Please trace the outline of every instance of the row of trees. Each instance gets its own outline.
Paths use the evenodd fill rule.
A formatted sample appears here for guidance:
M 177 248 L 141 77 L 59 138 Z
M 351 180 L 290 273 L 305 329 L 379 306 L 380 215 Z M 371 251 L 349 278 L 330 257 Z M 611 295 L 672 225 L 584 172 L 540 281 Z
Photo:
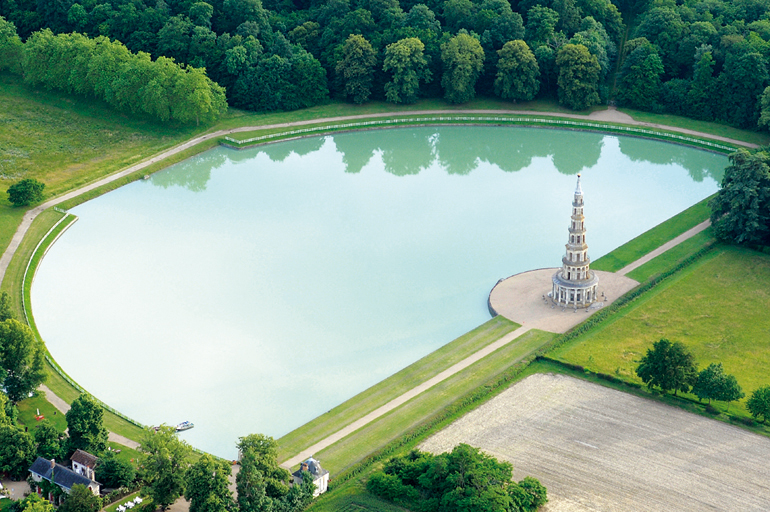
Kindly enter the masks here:
M 122 44 L 104 37 L 92 39 L 77 33 L 55 35 L 47 29 L 33 33 L 22 45 L 12 24 L 0 18 L 0 47 L 9 52 L 1 66 L 22 74 L 27 83 L 103 100 L 117 109 L 145 115 L 161 121 L 175 120 L 184 123 L 216 120 L 227 109 L 224 89 L 209 79 L 204 69 L 176 64 L 173 59 L 165 57 L 152 60 L 149 54 L 142 52 L 134 54 Z
M 466 444 L 459 444 L 449 453 L 434 455 L 414 450 L 408 454 L 392 458 L 387 462 L 382 470 L 374 473 L 367 482 L 367 489 L 374 494 L 412 510 L 453 512 L 457 511 L 520 512 L 534 511 L 547 502 L 546 489 L 536 479 L 528 477 L 517 483 L 512 481 L 512 464 L 500 461 Z
M 680 342 L 671 342 L 666 339 L 661 339 L 652 346 L 641 360 L 636 370 L 637 374 L 649 388 L 658 387 L 664 392 L 673 391 L 675 396 L 679 390 L 684 393 L 692 391 L 700 400 L 707 399 L 709 403 L 713 400 L 729 402 L 741 399 L 745 396 L 735 377 L 725 373 L 721 363 L 713 363 L 698 373 L 697 365 L 691 352 Z

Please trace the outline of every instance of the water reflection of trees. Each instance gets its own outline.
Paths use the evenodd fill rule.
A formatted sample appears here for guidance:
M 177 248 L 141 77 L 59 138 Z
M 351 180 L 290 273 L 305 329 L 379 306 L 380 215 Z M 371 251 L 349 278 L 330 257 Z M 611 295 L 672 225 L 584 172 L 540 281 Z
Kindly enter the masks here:
M 531 165 L 534 158 L 550 158 L 559 173 L 573 175 L 584 169 L 594 167 L 601 156 L 605 134 L 544 129 L 497 129 L 467 130 L 457 126 L 438 130 L 423 129 L 387 129 L 355 134 L 342 134 L 331 136 L 348 173 L 359 173 L 376 152 L 380 151 L 386 171 L 396 176 L 415 175 L 437 161 L 448 174 L 467 175 L 484 162 L 494 165 L 506 172 L 516 172 Z M 621 152 L 634 161 L 646 161 L 658 164 L 676 163 L 684 167 L 695 181 L 701 181 L 707 176 L 721 182 L 724 164 L 722 160 L 707 152 L 693 152 L 690 148 L 662 142 L 651 149 L 650 140 L 622 137 L 619 141 Z M 271 160 L 279 162 L 284 160 L 292 153 L 304 156 L 320 149 L 326 138 L 313 137 L 284 144 L 271 144 L 260 148 Z M 252 158 L 250 151 L 234 154 L 233 161 Z
M 693 180 L 697 182 L 701 182 L 708 176 L 721 184 L 724 173 L 724 168 L 727 162 L 718 155 L 705 151 L 693 151 L 692 147 L 668 143 L 655 143 L 654 150 L 651 150 L 651 141 L 639 138 L 623 137 L 619 139 L 619 146 L 622 153 L 633 161 L 645 161 L 660 165 L 675 163 L 686 169 Z
M 149 180 L 152 185 L 161 187 L 165 189 L 174 186 L 180 186 L 194 192 L 199 192 L 204 191 L 211 176 L 211 170 L 221 166 L 226 160 L 226 156 L 220 152 L 212 152 L 183 162 L 177 165 L 172 169 L 153 174 Z

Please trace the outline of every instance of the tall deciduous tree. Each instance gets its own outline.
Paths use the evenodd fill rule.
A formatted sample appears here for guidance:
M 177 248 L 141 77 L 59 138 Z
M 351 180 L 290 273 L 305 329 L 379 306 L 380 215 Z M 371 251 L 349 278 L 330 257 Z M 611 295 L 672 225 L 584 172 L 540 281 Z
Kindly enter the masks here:
M 41 342 L 34 335 L 29 327 L 14 319 L 8 319 L 0 323 L 0 369 L 4 370 L 5 376 L 2 383 L 11 402 L 16 403 L 25 398 L 45 380 L 44 361 L 44 349 Z
M 762 419 L 763 424 L 770 415 L 770 386 L 762 386 L 754 391 L 746 402 L 746 406 L 747 408 L 754 418 L 759 419 L 760 415 Z
M 189 512 L 227 512 L 235 510 L 235 502 L 231 493 L 228 488 L 228 478 L 231 473 L 230 465 L 224 461 L 216 460 L 206 453 L 187 469 L 185 477 L 185 487 L 184 496 L 186 500 L 190 502 Z
M 424 53 L 425 45 L 417 38 L 405 38 L 386 46 L 383 70 L 392 73 L 392 79 L 385 86 L 386 100 L 393 103 L 414 103 L 417 99 L 420 83 L 430 81 L 431 75 Z
M 52 459 L 59 460 L 63 458 L 64 441 L 65 437 L 63 433 L 58 431 L 54 425 L 49 420 L 43 420 L 34 428 L 34 440 L 36 444 L 36 455 L 48 459 Z
M 185 486 L 185 474 L 188 464 L 186 460 L 191 450 L 187 443 L 178 439 L 173 427 L 162 426 L 156 431 L 147 431 L 142 440 L 140 448 L 142 455 L 140 462 L 140 473 L 145 484 L 144 489 L 152 499 L 154 503 L 164 510 L 184 494 Z
M 444 69 L 441 82 L 445 92 L 445 99 L 451 103 L 463 103 L 469 101 L 475 97 L 475 85 L 483 68 L 484 58 L 484 51 L 479 41 L 475 38 L 466 33 L 460 33 L 441 46 Z
M 32 436 L 15 425 L 7 424 L 0 424 L 0 473 L 6 473 L 15 479 L 20 480 L 27 476 L 29 467 L 35 459 L 35 446 Z
M 66 414 L 69 435 L 68 450 L 71 453 L 78 449 L 97 455 L 101 454 L 107 447 L 108 432 L 103 422 L 104 410 L 93 397 L 84 393 L 73 401 L 70 409 Z
M 648 350 L 636 370 L 637 375 L 651 388 L 656 386 L 665 392 L 673 390 L 675 396 L 678 391 L 688 392 L 695 383 L 697 378 L 697 366 L 692 355 L 682 343 L 678 342 L 671 343 L 668 339 L 662 339 L 653 344 L 653 348 Z
M 370 43 L 360 34 L 351 34 L 346 41 L 342 49 L 342 58 L 337 63 L 335 70 L 339 81 L 344 92 L 344 96 L 355 103 L 360 104 L 368 100 L 371 92 L 374 69 L 377 62 L 375 53 Z
M 617 98 L 622 104 L 644 110 L 650 110 L 657 104 L 660 91 L 661 82 L 660 78 L 663 73 L 663 65 L 655 47 L 643 38 L 630 52 L 624 60 L 618 85 Z
M 752 153 L 744 149 L 740 149 L 729 156 L 731 164 L 726 168 L 721 189 L 709 204 L 711 209 L 711 219 L 717 238 L 737 244 L 756 245 L 770 245 L 770 155 L 763 151 Z
M 497 65 L 497 73 L 494 85 L 495 94 L 502 98 L 514 101 L 531 101 L 537 94 L 540 84 L 538 78 L 540 74 L 538 63 L 530 49 L 523 40 L 508 41 L 498 53 L 499 57 Z
M 600 68 L 596 57 L 590 54 L 587 48 L 582 45 L 566 44 L 559 49 L 556 58 L 556 65 L 558 69 L 558 95 L 560 103 L 574 110 L 582 110 L 597 104 L 600 102 L 598 87 Z
M 117 458 L 112 451 L 107 451 L 101 459 L 96 470 L 96 480 L 106 487 L 111 488 L 128 487 L 133 483 L 136 477 L 136 471 L 134 467 L 130 462 L 123 460 Z

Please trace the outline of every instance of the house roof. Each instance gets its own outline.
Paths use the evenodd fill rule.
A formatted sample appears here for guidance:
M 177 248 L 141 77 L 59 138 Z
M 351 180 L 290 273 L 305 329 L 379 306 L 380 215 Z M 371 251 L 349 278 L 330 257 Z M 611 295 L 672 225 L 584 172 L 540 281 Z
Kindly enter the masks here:
M 71 457 L 71 461 L 76 462 L 91 469 L 95 469 L 96 464 L 98 460 L 97 457 L 89 453 L 79 449 L 78 448 Z
M 29 469 L 29 471 L 36 474 L 46 480 L 50 481 L 63 488 L 71 490 L 74 485 L 77 484 L 88 486 L 94 483 L 100 484 L 57 463 L 52 468 L 52 461 L 39 456 Z
M 308 466 L 307 470 L 312 476 L 314 480 L 316 480 L 330 472 L 321 468 L 320 462 L 312 457 L 311 457 L 302 463 Z M 302 473 L 302 465 L 300 469 L 293 473 L 292 475 L 300 478 Z

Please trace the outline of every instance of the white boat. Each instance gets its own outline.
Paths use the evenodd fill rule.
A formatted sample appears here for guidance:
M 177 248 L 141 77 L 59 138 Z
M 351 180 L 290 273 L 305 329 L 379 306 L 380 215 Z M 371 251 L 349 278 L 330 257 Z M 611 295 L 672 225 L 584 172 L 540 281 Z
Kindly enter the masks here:
M 176 426 L 175 428 L 177 432 L 178 432 L 190 429 L 194 427 L 193 423 L 189 421 L 184 421 Z

